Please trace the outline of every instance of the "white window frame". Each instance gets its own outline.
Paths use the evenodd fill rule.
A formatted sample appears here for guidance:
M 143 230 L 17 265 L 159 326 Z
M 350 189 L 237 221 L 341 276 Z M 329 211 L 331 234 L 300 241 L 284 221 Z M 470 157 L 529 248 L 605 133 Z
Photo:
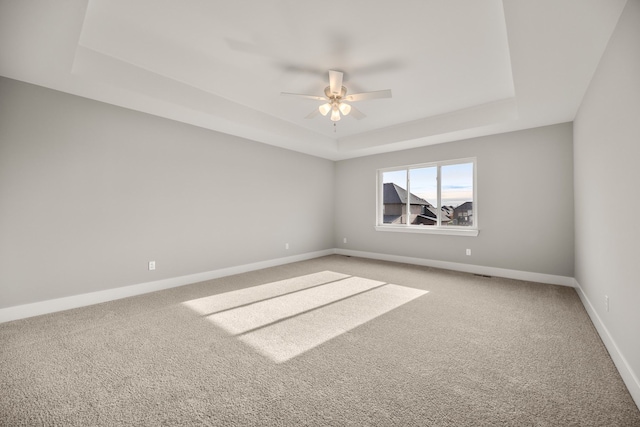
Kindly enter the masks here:
M 464 158 L 462 159 L 456 159 L 426 163 L 401 166 L 378 169 L 376 176 L 376 210 L 375 231 L 449 235 L 466 236 L 475 236 L 479 235 L 478 220 L 477 185 L 477 162 L 476 158 Z M 429 226 L 409 224 L 383 224 L 383 173 L 388 172 L 406 170 L 407 176 L 407 180 L 406 191 L 410 193 L 410 169 L 428 168 L 426 167 L 437 167 L 437 180 L 438 184 L 437 193 L 437 225 Z M 455 226 L 453 225 L 441 226 L 441 167 L 444 166 L 463 163 L 473 163 L 473 226 Z M 407 212 L 410 212 L 410 197 L 407 197 Z

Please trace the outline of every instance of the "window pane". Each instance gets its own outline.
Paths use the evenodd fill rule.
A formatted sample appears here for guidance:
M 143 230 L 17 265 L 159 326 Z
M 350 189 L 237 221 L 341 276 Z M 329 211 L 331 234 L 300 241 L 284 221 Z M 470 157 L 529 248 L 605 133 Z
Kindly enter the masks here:
M 410 179 L 410 208 L 411 210 L 409 220 L 410 224 L 432 226 L 437 225 L 437 167 L 420 168 L 410 169 L 409 173 Z
M 442 225 L 463 226 L 474 226 L 473 189 L 473 163 L 465 163 L 463 164 L 447 165 L 441 167 L 441 181 L 442 185 L 441 189 L 442 209 L 443 214 L 442 219 Z
M 397 171 L 383 172 L 383 201 L 382 222 L 385 224 L 406 224 L 406 199 L 407 173 L 406 169 Z

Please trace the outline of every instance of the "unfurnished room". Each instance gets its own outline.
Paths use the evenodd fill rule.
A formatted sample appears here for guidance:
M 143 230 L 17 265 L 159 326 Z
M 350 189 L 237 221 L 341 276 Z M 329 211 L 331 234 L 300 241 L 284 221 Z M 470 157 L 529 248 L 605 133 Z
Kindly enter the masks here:
M 640 426 L 640 166 L 640 0 L 492 0 L 302 1 L 0 0 L 0 426 Z

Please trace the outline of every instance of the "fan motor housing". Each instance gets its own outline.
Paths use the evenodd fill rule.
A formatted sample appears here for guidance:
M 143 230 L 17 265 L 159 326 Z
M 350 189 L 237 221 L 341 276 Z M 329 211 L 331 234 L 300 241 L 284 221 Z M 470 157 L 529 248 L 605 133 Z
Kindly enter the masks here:
M 324 90 L 325 96 L 329 99 L 343 99 L 346 94 L 347 90 L 343 85 L 341 88 L 340 94 L 336 95 L 334 95 L 331 91 L 330 86 L 327 86 Z

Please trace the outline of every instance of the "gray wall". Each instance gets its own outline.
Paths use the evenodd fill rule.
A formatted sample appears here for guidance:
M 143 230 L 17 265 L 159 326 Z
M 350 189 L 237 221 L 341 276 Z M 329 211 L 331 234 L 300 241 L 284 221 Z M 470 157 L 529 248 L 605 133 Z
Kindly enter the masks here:
M 454 262 L 573 277 L 573 205 L 572 124 L 563 124 L 424 147 L 408 150 L 341 161 L 336 163 L 336 247 L 347 249 L 442 261 Z M 406 165 L 468 157 L 477 157 L 477 197 L 480 233 L 477 237 L 381 232 L 374 230 L 375 214 L 376 170 L 380 168 Z M 465 248 L 472 248 L 472 256 L 465 256 Z M 343 245 L 343 237 L 349 242 Z
M 333 162 L 265 145 L 0 77 L 0 308 L 207 271 L 325 249 L 333 248 Z M 146 267 L 149 260 L 157 261 L 157 271 L 150 272 Z
M 640 217 L 640 91 L 640 1 L 634 0 L 628 2 L 591 83 L 574 122 L 575 180 L 576 279 L 636 376 L 640 375 Z M 610 312 L 605 309 L 605 294 L 610 297 Z

